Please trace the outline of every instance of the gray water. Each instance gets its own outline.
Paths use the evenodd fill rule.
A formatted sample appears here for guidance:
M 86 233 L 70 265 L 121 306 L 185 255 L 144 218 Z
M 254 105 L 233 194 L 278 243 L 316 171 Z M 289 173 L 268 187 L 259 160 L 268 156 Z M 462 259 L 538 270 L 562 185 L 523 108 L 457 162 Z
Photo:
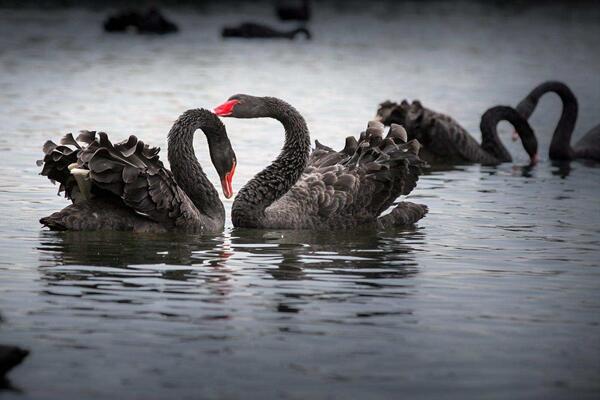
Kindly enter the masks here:
M 565 80 L 579 97 L 580 111 L 575 140 L 597 123 L 600 98 L 600 28 L 598 7 L 567 6 L 499 7 L 470 3 L 373 4 L 337 13 L 325 4 L 315 11 L 313 42 L 223 41 L 217 36 L 221 25 L 273 15 L 267 6 L 165 10 L 181 26 L 181 33 L 167 37 L 107 36 L 99 29 L 105 10 L 0 10 L 0 314 L 0 342 L 30 348 L 30 357 L 9 375 L 14 391 L 0 391 L 0 398 L 62 399 L 257 398 L 314 399 L 453 398 L 597 398 L 600 391 L 600 188 L 600 168 L 580 162 L 557 166 L 547 161 L 547 144 L 561 108 L 556 96 L 545 96 L 531 121 L 539 137 L 542 163 L 527 169 L 525 152 L 510 140 L 510 125 L 501 124 L 500 132 L 516 161 L 495 167 L 467 166 L 425 174 L 408 199 L 429 205 L 430 213 L 415 228 L 385 232 L 361 231 L 326 233 L 238 230 L 227 220 L 225 233 L 213 237 L 111 233 L 56 233 L 43 230 L 37 219 L 67 205 L 36 167 L 44 140 L 82 129 L 102 129 L 119 139 L 133 132 L 149 143 L 166 148 L 166 134 L 175 118 L 188 107 L 214 107 L 236 92 L 282 97 L 298 108 L 307 119 L 313 139 L 341 148 L 344 136 L 361 132 L 381 101 L 420 98 L 428 107 L 451 114 L 478 138 L 479 117 L 490 105 L 515 103 L 536 84 L 547 79 Z M 225 120 L 238 157 L 235 191 L 276 156 L 283 139 L 279 123 L 266 120 Z M 204 139 L 199 136 L 195 147 L 213 182 L 217 177 L 209 163 Z M 224 200 L 229 216 L 232 200 Z

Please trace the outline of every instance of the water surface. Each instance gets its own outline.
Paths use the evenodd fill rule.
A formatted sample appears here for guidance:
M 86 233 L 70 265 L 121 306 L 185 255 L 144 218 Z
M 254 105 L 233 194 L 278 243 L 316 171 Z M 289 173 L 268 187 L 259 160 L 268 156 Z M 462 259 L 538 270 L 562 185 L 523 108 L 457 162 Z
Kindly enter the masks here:
M 313 139 L 340 148 L 346 135 L 360 133 L 383 99 L 419 98 L 430 107 L 453 115 L 478 138 L 479 115 L 493 104 L 515 104 L 532 86 L 545 79 L 565 79 L 579 96 L 580 114 L 575 138 L 596 124 L 600 99 L 598 9 L 557 5 L 520 8 L 438 3 L 376 4 L 358 11 L 319 8 L 312 26 L 316 40 L 292 42 L 221 41 L 217 33 L 223 24 L 241 21 L 231 8 L 166 10 L 180 25 L 182 33 L 167 37 L 111 36 L 98 29 L 105 12 L 85 10 L 0 10 L 0 253 L 0 341 L 32 349 L 29 358 L 9 376 L 19 392 L 2 392 L 3 398 L 64 399 L 215 398 L 418 398 L 422 397 L 491 398 L 597 398 L 600 388 L 600 251 L 600 168 L 585 164 L 555 165 L 544 159 L 536 168 L 526 168 L 526 153 L 510 140 L 510 127 L 502 123 L 500 132 L 516 161 L 495 167 L 467 166 L 425 174 L 408 200 L 428 204 L 431 213 L 412 229 L 386 231 L 312 232 L 234 230 L 229 219 L 224 234 L 207 237 L 188 235 L 136 235 L 124 233 L 55 233 L 42 230 L 37 219 L 67 205 L 34 164 L 44 140 L 82 129 L 102 129 L 119 139 L 135 132 L 147 142 L 166 148 L 166 134 L 175 118 L 188 107 L 214 107 L 236 92 L 283 97 L 306 116 Z M 233 189 L 237 189 L 276 155 L 282 143 L 281 127 L 272 120 L 225 120 L 239 163 Z M 547 96 L 531 121 L 539 136 L 543 159 L 560 109 L 558 98 Z M 241 6 L 245 20 L 271 14 L 267 7 Z M 210 177 L 215 178 L 201 134 L 195 144 Z M 224 201 L 229 216 L 232 201 Z

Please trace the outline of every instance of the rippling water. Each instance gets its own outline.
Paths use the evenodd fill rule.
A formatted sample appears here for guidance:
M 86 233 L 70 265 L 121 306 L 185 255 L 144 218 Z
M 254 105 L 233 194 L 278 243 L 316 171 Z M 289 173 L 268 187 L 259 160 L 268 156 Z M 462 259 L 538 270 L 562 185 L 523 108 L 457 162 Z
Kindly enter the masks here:
M 430 205 L 430 214 L 413 229 L 381 232 L 361 231 L 326 233 L 239 230 L 228 223 L 224 234 L 212 237 L 110 233 L 56 233 L 43 231 L 36 220 L 67 204 L 34 165 L 44 141 L 78 129 L 102 129 L 119 138 L 135 132 L 147 142 L 166 147 L 166 134 L 173 120 L 188 107 L 212 107 L 237 92 L 280 96 L 295 105 L 306 116 L 313 138 L 340 148 L 345 135 L 358 133 L 375 113 L 377 103 L 386 99 L 419 98 L 428 106 L 453 115 L 478 137 L 479 115 L 493 104 L 514 104 L 534 85 L 545 79 L 565 79 L 581 100 L 576 138 L 597 123 L 600 98 L 598 9 L 560 6 L 496 8 L 474 4 L 414 3 L 398 6 L 373 4 L 359 12 L 317 8 L 313 42 L 223 42 L 216 33 L 223 24 L 241 21 L 231 9 L 167 10 L 183 31 L 170 37 L 111 36 L 98 30 L 103 12 L 80 10 L 0 10 L 0 253 L 0 341 L 32 349 L 27 361 L 10 375 L 12 385 L 22 392 L 2 392 L 6 398 L 146 398 L 383 398 L 449 396 L 460 398 L 597 398 L 600 388 L 600 248 L 600 168 L 582 163 L 555 166 L 546 160 L 533 169 L 524 167 L 526 154 L 509 140 L 509 126 L 502 124 L 502 135 L 516 161 L 496 167 L 467 166 L 425 174 L 409 199 Z M 236 189 L 273 158 L 282 144 L 281 127 L 274 121 L 225 120 L 240 163 L 234 185 Z M 561 106 L 556 98 L 548 95 L 531 121 L 539 136 L 544 155 Z M 241 8 L 246 20 L 270 13 L 267 7 Z M 204 164 L 209 160 L 203 138 L 197 139 L 197 149 Z

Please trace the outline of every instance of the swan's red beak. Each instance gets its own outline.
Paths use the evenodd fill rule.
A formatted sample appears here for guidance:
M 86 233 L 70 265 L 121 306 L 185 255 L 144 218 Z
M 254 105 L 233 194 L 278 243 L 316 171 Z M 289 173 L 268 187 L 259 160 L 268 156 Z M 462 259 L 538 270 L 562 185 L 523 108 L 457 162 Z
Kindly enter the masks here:
M 229 172 L 225 174 L 225 176 L 221 181 L 222 189 L 224 196 L 228 199 L 232 197 L 233 196 L 232 181 L 236 166 L 236 162 L 234 162 L 232 167 L 230 171 Z
M 513 131 L 512 136 L 512 141 L 515 142 L 518 140 L 519 140 L 519 133 L 518 135 L 517 131 Z
M 229 116 L 233 113 L 233 109 L 235 105 L 240 101 L 235 99 L 234 100 L 230 100 L 220 105 L 213 110 L 216 115 L 219 116 Z

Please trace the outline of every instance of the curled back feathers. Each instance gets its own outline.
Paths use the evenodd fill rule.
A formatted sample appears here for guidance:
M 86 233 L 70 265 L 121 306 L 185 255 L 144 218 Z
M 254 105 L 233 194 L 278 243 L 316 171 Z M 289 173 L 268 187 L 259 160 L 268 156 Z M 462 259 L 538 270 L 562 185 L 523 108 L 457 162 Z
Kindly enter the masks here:
M 320 217 L 325 218 L 339 213 L 350 214 L 356 218 L 365 220 L 375 218 L 393 204 L 397 196 L 409 194 L 416 185 L 421 169 L 425 164 L 418 156 L 420 145 L 415 139 L 407 143 L 406 131 L 399 125 L 393 124 L 384 138 L 384 125 L 376 121 L 370 121 L 366 130 L 362 132 L 358 140 L 352 136 L 346 138 L 345 148 L 338 152 L 316 141 L 316 147 L 310 157 L 308 165 L 298 183 L 292 190 L 310 190 L 317 199 L 317 212 Z
M 82 131 L 76 140 L 71 133 L 64 136 L 58 146 L 49 140 L 44 146 L 44 166 L 41 174 L 47 176 L 52 180 L 60 182 L 59 192 L 64 191 L 65 197 L 73 199 L 79 189 L 68 168 L 70 164 L 76 163 L 76 168 L 89 170 L 88 176 L 92 184 L 92 193 L 97 196 L 107 196 L 111 194 L 121 199 L 125 205 L 155 221 L 164 222 L 171 220 L 176 223 L 180 217 L 186 218 L 186 213 L 194 212 L 183 204 L 189 202 L 187 196 L 177 185 L 172 173 L 165 168 L 158 155 L 160 148 L 150 147 L 132 135 L 126 140 L 113 145 L 105 132 Z

